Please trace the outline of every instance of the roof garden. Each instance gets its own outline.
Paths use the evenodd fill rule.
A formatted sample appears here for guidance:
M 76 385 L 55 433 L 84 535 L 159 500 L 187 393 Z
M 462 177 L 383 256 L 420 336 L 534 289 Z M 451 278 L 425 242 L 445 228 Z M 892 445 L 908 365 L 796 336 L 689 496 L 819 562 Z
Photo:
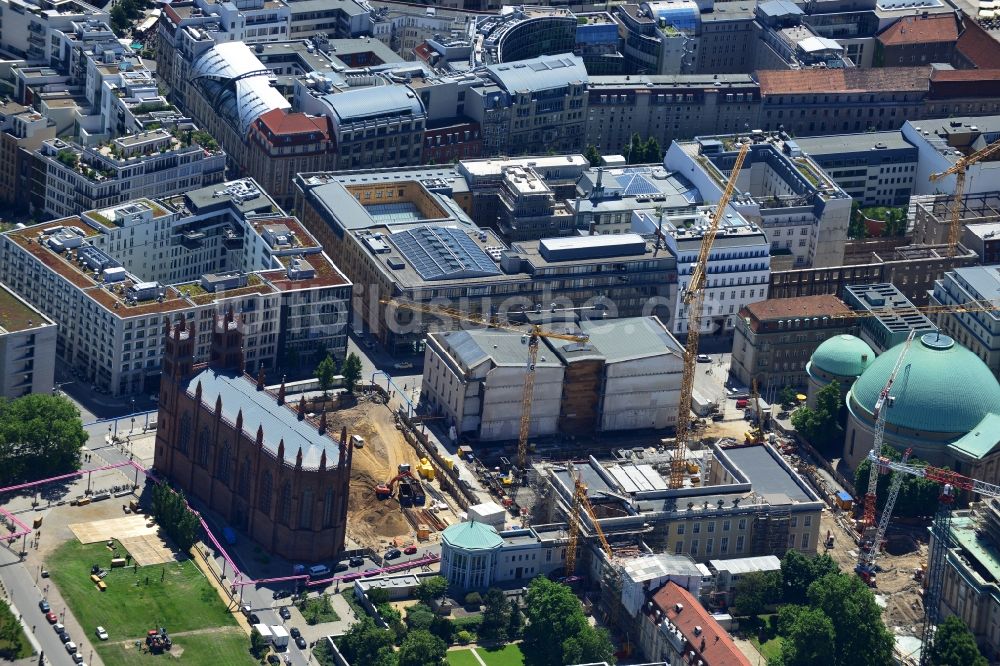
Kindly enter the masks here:
M 0 325 L 4 332 L 16 332 L 51 323 L 45 316 L 33 308 L 7 288 L 0 286 Z

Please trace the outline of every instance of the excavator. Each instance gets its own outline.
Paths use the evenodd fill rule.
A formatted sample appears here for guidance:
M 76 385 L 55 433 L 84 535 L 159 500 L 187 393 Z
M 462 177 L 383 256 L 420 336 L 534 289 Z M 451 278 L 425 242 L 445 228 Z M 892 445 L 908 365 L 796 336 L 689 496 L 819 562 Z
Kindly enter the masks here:
M 408 464 L 399 465 L 398 474 L 386 483 L 380 483 L 375 488 L 376 498 L 382 500 L 388 499 L 392 497 L 397 483 L 401 482 L 410 489 L 405 498 L 401 489 L 400 503 L 405 506 L 413 504 L 418 506 L 423 505 L 425 500 L 420 482 L 413 473 Z

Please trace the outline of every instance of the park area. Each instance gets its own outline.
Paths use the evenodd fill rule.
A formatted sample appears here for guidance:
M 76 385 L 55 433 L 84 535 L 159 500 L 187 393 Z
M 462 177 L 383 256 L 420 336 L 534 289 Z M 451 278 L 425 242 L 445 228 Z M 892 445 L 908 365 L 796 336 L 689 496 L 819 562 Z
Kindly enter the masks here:
M 116 549 L 120 557 L 125 557 L 125 548 L 117 542 L 110 548 L 105 542 L 86 544 L 72 540 L 59 547 L 49 558 L 51 576 L 80 624 L 91 634 L 97 626 L 103 626 L 109 634 L 109 641 L 95 641 L 97 650 L 106 666 L 127 666 L 153 664 L 176 660 L 190 666 L 248 666 L 252 663 L 247 636 L 239 628 L 215 589 L 190 559 L 146 566 L 134 565 L 112 568 L 111 561 Z M 172 642 L 171 649 L 157 654 L 149 652 L 145 642 L 147 631 L 166 628 Z M 107 572 L 103 579 L 107 589 L 101 592 L 90 576 L 94 565 Z
M 490 666 L 523 666 L 524 660 L 519 644 L 510 644 L 502 647 L 494 648 L 477 647 L 466 649 L 448 651 L 447 660 L 449 666 Z

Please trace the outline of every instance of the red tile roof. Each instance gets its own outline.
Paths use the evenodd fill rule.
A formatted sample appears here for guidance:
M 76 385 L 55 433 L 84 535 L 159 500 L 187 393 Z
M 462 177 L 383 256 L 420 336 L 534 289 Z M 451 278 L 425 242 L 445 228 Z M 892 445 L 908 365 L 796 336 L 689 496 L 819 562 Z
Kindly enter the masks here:
M 281 109 L 273 109 L 260 116 L 259 122 L 275 136 L 314 133 L 323 134 L 322 138 L 327 138 L 328 132 L 327 120 L 326 116 L 316 117 L 310 116 L 304 113 L 294 113 Z
M 776 298 L 755 302 L 744 306 L 744 310 L 756 320 L 768 320 L 801 317 L 811 317 L 850 312 L 849 308 L 836 296 L 828 294 L 788 298 Z
M 976 67 L 990 69 L 1000 68 L 1000 43 L 977 23 L 967 18 L 964 24 L 964 30 L 956 45 L 957 52 Z
M 814 93 L 918 92 L 927 90 L 930 71 L 930 67 L 894 68 L 845 69 L 771 70 L 758 71 L 757 75 L 762 95 Z
M 672 582 L 668 582 L 653 596 L 652 601 L 665 615 L 668 620 L 681 631 L 687 641 L 686 651 L 692 651 L 708 666 L 751 666 L 751 662 L 742 653 L 729 635 L 687 590 Z M 647 616 L 647 621 L 654 621 L 654 616 Z M 695 633 L 695 627 L 700 627 L 700 633 Z M 676 610 L 679 603 L 682 610 Z
M 953 15 L 949 14 L 924 17 L 910 16 L 901 18 L 878 35 L 878 40 L 884 45 L 888 46 L 911 45 L 946 42 L 955 42 L 959 37 L 957 24 Z
M 934 99 L 970 98 L 985 97 L 990 98 L 1000 96 L 1000 69 L 975 69 L 973 70 L 945 70 L 935 71 L 931 77 L 929 98 Z

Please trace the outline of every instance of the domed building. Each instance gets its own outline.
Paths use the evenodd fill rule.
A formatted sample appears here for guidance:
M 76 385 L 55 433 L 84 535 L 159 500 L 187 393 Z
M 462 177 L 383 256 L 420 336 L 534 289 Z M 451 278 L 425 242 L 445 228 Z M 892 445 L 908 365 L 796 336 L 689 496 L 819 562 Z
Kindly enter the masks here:
M 493 526 L 480 522 L 470 521 L 451 525 L 441 533 L 441 573 L 448 581 L 449 585 L 462 589 L 477 589 L 489 586 L 496 563 L 496 559 L 504 540 Z
M 927 333 L 914 340 L 894 383 L 886 409 L 885 444 L 901 452 L 912 447 L 914 456 L 936 465 L 945 465 L 969 475 L 977 471 L 987 481 L 997 477 L 996 463 L 1000 456 L 1000 384 L 980 358 L 944 334 Z M 905 345 L 901 344 L 886 351 L 867 367 L 849 391 L 846 402 L 849 413 L 843 459 L 853 469 L 868 455 L 874 439 L 875 423 L 873 413 L 875 404 Z
M 807 406 L 815 407 L 816 395 L 820 390 L 832 382 L 837 381 L 841 389 L 842 396 L 846 396 L 853 383 L 869 367 L 877 356 L 868 344 L 856 336 L 848 334 L 840 334 L 829 338 L 817 347 L 806 366 L 806 372 L 808 377 Z

